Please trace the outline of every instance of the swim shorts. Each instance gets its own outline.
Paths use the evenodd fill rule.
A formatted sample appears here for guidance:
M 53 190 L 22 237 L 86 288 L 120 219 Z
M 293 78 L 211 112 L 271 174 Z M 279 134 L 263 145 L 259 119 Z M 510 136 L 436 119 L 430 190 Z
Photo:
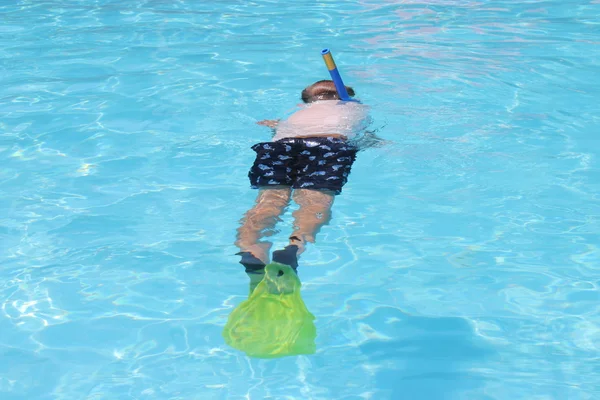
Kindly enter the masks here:
M 313 138 L 286 138 L 273 142 L 265 142 L 257 144 L 251 147 L 257 154 L 255 161 L 248 175 L 253 188 L 261 188 L 271 186 L 288 186 L 298 189 L 329 190 L 339 195 L 348 178 L 352 165 L 355 160 L 358 149 L 343 139 L 330 137 L 315 137 Z

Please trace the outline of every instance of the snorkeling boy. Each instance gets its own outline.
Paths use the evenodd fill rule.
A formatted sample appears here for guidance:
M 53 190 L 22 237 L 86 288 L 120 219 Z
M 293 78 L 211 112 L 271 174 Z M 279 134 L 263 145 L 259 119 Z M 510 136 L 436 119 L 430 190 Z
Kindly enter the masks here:
M 367 107 L 357 102 L 341 102 L 332 80 L 321 80 L 302 90 L 301 97 L 304 103 L 301 108 L 285 120 L 264 120 L 257 123 L 271 128 L 275 131 L 272 141 L 255 144 L 252 149 L 258 154 L 248 174 L 252 188 L 260 189 L 255 204 L 245 215 L 237 232 L 236 246 L 240 249 L 241 262 L 249 275 L 262 274 L 269 259 L 271 243 L 259 241 L 264 237 L 271 235 L 279 218 L 292 198 L 300 208 L 293 213 L 294 226 L 288 245 L 284 249 L 273 252 L 272 261 L 291 266 L 295 271 L 298 266 L 298 257 L 305 249 L 306 243 L 313 243 L 321 227 L 329 222 L 335 196 L 340 194 L 347 180 L 358 150 L 353 140 L 365 128 L 368 121 Z M 351 87 L 345 86 L 349 95 L 354 97 L 355 93 Z

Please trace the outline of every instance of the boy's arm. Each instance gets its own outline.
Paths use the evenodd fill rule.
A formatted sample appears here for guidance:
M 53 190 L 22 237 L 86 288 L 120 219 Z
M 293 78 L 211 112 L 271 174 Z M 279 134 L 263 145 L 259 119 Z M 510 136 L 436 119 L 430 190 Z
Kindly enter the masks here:
M 257 122 L 258 125 L 266 126 L 270 128 L 275 129 L 279 123 L 280 120 L 278 119 L 274 120 L 262 120 Z
M 363 149 L 383 147 L 384 146 L 393 143 L 390 141 L 382 138 L 376 134 L 377 130 L 370 131 L 366 131 L 362 137 L 358 140 L 359 144 L 359 147 Z
M 373 123 L 373 119 L 368 115 L 365 119 L 366 123 L 363 129 L 363 134 L 358 137 L 360 138 L 356 141 L 359 148 L 363 149 L 383 147 L 392 143 L 391 141 L 384 139 L 377 134 L 377 132 L 384 128 L 388 124 L 386 123 L 382 126 L 376 128 L 372 128 Z

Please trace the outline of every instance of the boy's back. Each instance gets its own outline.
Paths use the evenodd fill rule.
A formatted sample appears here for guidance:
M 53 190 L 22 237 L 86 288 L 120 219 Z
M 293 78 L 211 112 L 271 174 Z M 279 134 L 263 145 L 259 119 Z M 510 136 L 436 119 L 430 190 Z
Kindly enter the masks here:
M 337 100 L 324 100 L 305 105 L 298 111 L 293 114 L 286 120 L 280 122 L 277 127 L 273 142 L 285 138 L 312 137 L 338 135 L 350 140 L 367 125 L 368 111 L 368 107 L 356 102 L 341 102 Z

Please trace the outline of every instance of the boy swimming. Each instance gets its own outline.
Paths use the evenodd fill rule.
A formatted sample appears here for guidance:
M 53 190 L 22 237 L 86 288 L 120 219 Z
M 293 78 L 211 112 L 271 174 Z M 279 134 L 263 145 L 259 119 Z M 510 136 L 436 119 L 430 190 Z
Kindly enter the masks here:
M 316 235 L 322 226 L 329 222 L 334 197 L 340 194 L 346 182 L 359 149 L 353 141 L 368 123 L 368 112 L 366 106 L 357 102 L 341 102 L 333 81 L 321 80 L 303 89 L 301 97 L 304 103 L 301 108 L 285 120 L 262 120 L 257 124 L 273 128 L 274 134 L 272 141 L 257 143 L 252 148 L 256 153 L 256 159 L 248 174 L 252 188 L 260 189 L 255 204 L 245 215 L 237 232 L 236 246 L 240 249 L 241 263 L 249 274 L 261 274 L 268 263 L 271 243 L 259 241 L 272 233 L 279 218 L 292 198 L 299 207 L 293 214 L 294 226 L 288 245 L 283 249 L 273 252 L 272 261 L 291 266 L 295 271 L 298 266 L 298 257 L 305 249 L 306 243 L 314 243 Z M 355 96 L 354 90 L 346 85 L 349 96 Z

